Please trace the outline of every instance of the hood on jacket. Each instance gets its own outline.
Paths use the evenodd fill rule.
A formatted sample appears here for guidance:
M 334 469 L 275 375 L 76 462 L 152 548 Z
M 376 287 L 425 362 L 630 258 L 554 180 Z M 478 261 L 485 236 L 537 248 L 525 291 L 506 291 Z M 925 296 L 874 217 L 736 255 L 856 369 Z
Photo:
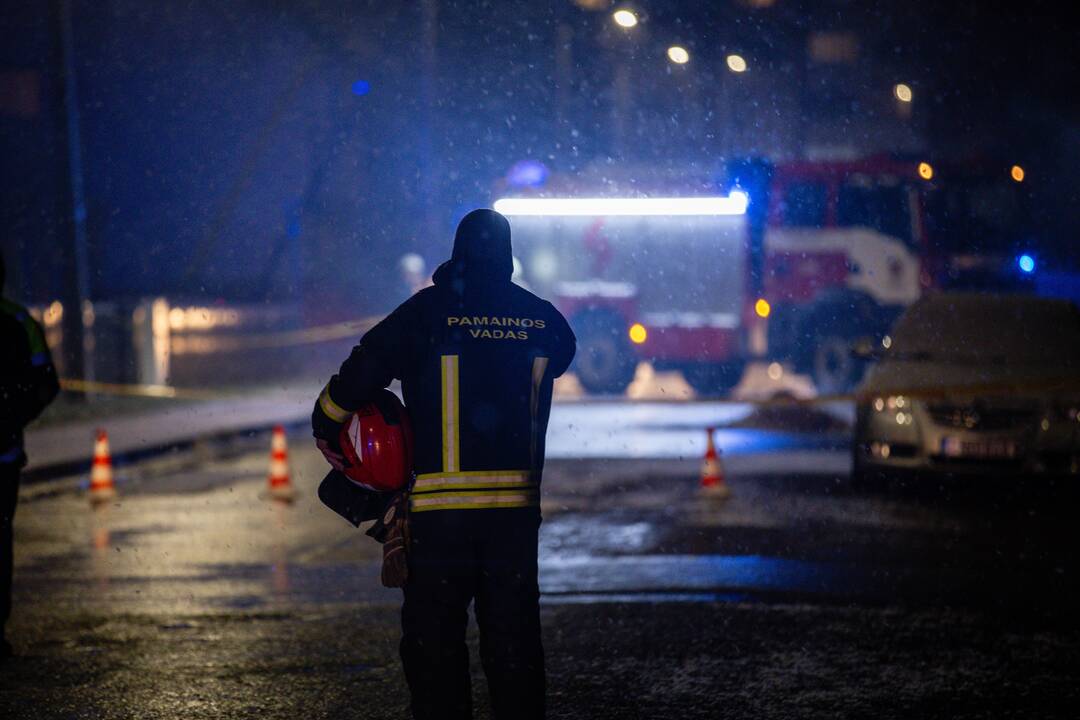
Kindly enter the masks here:
M 503 215 L 488 209 L 478 209 L 468 213 L 460 222 L 457 229 L 451 258 L 438 267 L 433 276 L 433 281 L 437 284 L 452 280 L 474 279 L 494 283 L 509 282 L 513 272 L 510 224 Z

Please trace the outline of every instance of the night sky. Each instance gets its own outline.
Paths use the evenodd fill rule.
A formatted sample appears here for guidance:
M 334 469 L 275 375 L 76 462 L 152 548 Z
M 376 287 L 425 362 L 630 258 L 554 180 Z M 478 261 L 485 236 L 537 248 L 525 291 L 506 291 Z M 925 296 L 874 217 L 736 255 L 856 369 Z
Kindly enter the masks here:
M 424 3 L 318 1 L 284 2 L 76 2 L 72 4 L 93 297 L 102 299 L 154 294 L 246 300 L 325 297 L 375 306 L 392 304 L 397 257 L 419 251 L 432 266 L 447 253 L 454 220 L 470 207 L 487 204 L 511 164 L 530 157 L 564 173 L 606 161 L 707 172 L 735 154 L 762 154 L 779 159 L 805 156 L 822 137 L 865 153 L 898 152 L 937 160 L 970 158 L 1027 168 L 1031 243 L 1055 267 L 1075 266 L 1076 167 L 1080 167 L 1080 103 L 1074 90 L 1078 33 L 1052 3 L 776 2 L 637 3 L 642 21 L 631 41 L 614 33 L 609 11 L 591 13 L 570 2 L 430 2 L 436 21 L 425 34 Z M 69 201 L 55 2 L 5 11 L 5 42 L 0 52 L 4 248 L 21 296 L 42 301 L 63 287 Z M 807 56 L 808 41 L 814 33 L 855 34 L 859 59 L 846 66 L 816 66 Z M 613 136 L 615 67 L 625 62 L 632 97 L 626 138 Z M 897 81 L 913 87 L 912 117 L 898 119 L 890 89 Z M 677 74 L 663 56 L 671 42 L 687 46 L 693 60 Z M 747 57 L 751 71 L 736 79 L 722 64 L 731 51 Z M 569 76 L 557 63 L 557 37 L 568 41 Z

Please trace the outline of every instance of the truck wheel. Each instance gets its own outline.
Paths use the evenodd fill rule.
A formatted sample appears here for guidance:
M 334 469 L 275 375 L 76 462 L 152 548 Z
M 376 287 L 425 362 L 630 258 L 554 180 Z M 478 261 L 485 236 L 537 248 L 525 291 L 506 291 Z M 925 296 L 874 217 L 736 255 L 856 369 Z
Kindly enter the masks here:
M 704 396 L 720 396 L 727 395 L 739 382 L 743 375 L 746 362 L 739 360 L 722 363 L 696 363 L 684 366 L 682 370 L 684 377 L 697 394 Z
M 633 379 L 637 365 L 637 360 L 626 338 L 625 332 L 618 318 L 606 313 L 594 313 L 581 318 L 575 318 L 573 325 L 578 332 L 575 368 L 578 380 L 590 394 L 622 394 Z
M 852 351 L 853 339 L 837 334 L 828 334 L 818 338 L 813 349 L 811 367 L 812 376 L 819 393 L 827 394 L 850 392 L 861 379 L 865 368 L 865 362 L 853 356 Z

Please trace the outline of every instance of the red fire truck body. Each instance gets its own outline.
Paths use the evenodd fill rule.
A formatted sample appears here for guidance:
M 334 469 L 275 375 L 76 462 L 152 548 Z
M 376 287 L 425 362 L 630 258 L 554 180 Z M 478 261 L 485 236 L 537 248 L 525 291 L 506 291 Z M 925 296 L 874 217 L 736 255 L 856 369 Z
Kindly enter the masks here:
M 863 369 L 850 350 L 857 337 L 881 337 L 901 311 L 942 279 L 948 259 L 931 241 L 926 202 L 936 171 L 929 164 L 888 158 L 843 161 L 803 161 L 776 164 L 747 183 L 734 171 L 721 184 L 709 180 L 641 182 L 656 173 L 627 169 L 616 179 L 609 167 L 601 178 L 556 178 L 543 189 L 500 200 L 495 207 L 510 216 L 520 280 L 555 301 L 579 335 L 578 377 L 588 391 L 604 393 L 621 392 L 632 378 L 638 360 L 647 360 L 659 369 L 678 369 L 701 394 L 722 394 L 738 383 L 748 359 L 779 361 L 812 375 L 822 392 L 844 390 L 856 382 Z M 749 214 L 738 202 L 750 199 Z
M 777 164 L 771 184 L 763 244 L 762 295 L 769 305 L 767 357 L 786 362 L 812 375 L 821 391 L 840 391 L 853 385 L 861 371 L 861 365 L 851 354 L 852 341 L 861 336 L 881 336 L 904 307 L 914 302 L 935 281 L 937 258 L 928 239 L 924 197 L 934 170 L 929 164 L 874 158 L 854 161 L 803 162 Z

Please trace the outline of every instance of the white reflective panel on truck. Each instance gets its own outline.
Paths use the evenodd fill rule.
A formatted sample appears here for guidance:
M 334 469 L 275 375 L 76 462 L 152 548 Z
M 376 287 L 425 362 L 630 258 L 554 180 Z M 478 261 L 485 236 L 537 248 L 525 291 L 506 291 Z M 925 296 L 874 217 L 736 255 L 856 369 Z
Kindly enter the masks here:
M 642 319 L 646 326 L 652 328 L 676 327 L 687 328 L 713 328 L 732 329 L 738 326 L 738 315 L 733 313 L 646 313 Z
M 869 228 L 858 227 L 849 229 L 835 228 L 787 228 L 781 229 L 769 228 L 765 236 L 766 254 L 797 254 L 807 265 L 806 273 L 817 273 L 814 263 L 815 255 L 834 254 L 846 256 L 849 270 L 846 282 L 847 287 L 865 292 L 883 305 L 909 305 L 919 298 L 919 261 L 912 250 L 899 240 Z M 799 268 L 793 268 L 793 272 L 800 273 Z
M 555 289 L 560 296 L 577 298 L 584 297 L 627 298 L 634 297 L 637 293 L 637 289 L 632 283 L 612 282 L 597 280 L 574 282 L 562 282 L 557 284 Z
M 543 216 L 526 215 L 510 217 L 515 251 L 523 260 L 525 281 L 544 297 L 580 298 L 584 297 L 635 298 L 640 313 L 675 313 L 685 315 L 683 324 L 702 323 L 707 326 L 717 325 L 717 317 L 724 318 L 719 325 L 728 326 L 727 316 L 739 314 L 746 274 L 746 220 L 744 215 L 621 215 L 605 217 L 585 216 Z

